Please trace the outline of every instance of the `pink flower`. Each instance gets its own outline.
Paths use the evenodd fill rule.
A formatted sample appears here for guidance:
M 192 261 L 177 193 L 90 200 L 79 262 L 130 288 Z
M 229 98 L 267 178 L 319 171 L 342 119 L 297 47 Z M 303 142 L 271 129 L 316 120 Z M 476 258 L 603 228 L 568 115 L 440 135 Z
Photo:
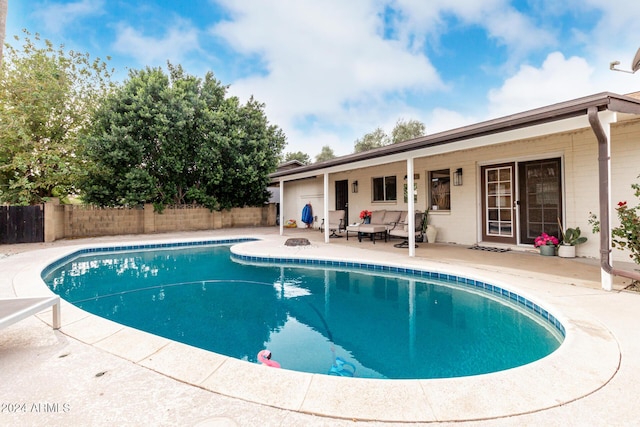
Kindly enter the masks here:
M 555 246 L 559 245 L 559 240 L 557 237 L 548 235 L 548 234 L 543 232 L 540 236 L 536 237 L 534 241 L 534 247 L 538 247 L 546 245 Z

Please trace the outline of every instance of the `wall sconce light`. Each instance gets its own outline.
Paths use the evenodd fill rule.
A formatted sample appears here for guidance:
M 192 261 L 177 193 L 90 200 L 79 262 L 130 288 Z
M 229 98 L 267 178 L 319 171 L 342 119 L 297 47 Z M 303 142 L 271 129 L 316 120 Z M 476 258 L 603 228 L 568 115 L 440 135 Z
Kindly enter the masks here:
M 462 186 L 463 182 L 463 172 L 462 168 L 458 168 L 454 173 L 453 182 L 454 186 Z
M 352 182 L 352 192 L 354 193 L 358 193 L 358 182 L 357 180 Z

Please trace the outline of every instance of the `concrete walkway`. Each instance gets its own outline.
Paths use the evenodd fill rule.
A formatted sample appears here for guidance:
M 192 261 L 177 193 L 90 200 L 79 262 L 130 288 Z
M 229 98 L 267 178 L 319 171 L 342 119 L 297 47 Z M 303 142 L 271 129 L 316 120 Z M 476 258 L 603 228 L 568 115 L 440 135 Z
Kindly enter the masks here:
M 325 245 L 321 232 L 301 230 L 286 230 L 287 236 L 280 237 L 273 228 L 140 236 L 121 236 L 40 244 L 0 246 L 0 297 L 46 295 L 47 289 L 38 278 L 41 266 L 80 246 L 182 239 L 200 240 L 220 236 L 263 236 L 264 242 L 242 245 L 241 252 L 248 254 L 356 259 L 450 271 L 490 279 L 546 304 L 568 325 L 567 344 L 543 361 L 510 371 L 465 379 L 373 383 L 359 379 L 344 386 L 331 381 L 341 379 L 282 371 L 268 379 L 259 367 L 174 343 L 91 316 L 70 306 L 63 306 L 61 331 L 52 331 L 50 311 L 0 330 L 0 425 L 276 425 L 388 425 L 421 420 L 424 425 L 509 425 L 616 426 L 637 425 L 640 413 L 634 398 L 640 388 L 640 338 L 634 315 L 640 302 L 640 294 L 619 291 L 629 283 L 616 279 L 616 291 L 606 292 L 599 290 L 599 269 L 593 260 L 549 258 L 525 252 L 496 253 L 470 250 L 454 245 L 420 245 L 415 258 L 409 259 L 405 250 L 394 248 L 391 243 L 336 239 Z M 283 242 L 286 237 L 308 237 L 313 245 L 303 248 L 285 248 Z M 251 381 L 227 374 L 238 366 L 251 377 Z

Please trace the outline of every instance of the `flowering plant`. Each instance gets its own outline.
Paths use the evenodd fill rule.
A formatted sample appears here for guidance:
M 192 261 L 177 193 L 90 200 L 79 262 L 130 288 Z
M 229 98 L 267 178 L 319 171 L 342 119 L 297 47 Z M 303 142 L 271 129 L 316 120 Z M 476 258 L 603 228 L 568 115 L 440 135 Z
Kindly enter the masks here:
M 359 215 L 360 219 L 370 218 L 372 214 L 372 212 L 367 210 L 362 210 Z
M 534 247 L 538 247 L 547 245 L 548 246 L 556 246 L 559 244 L 559 240 L 555 236 L 547 235 L 549 234 L 543 232 L 540 236 L 536 237 L 534 241 Z
M 621 225 L 612 230 L 612 246 L 621 249 L 627 249 L 631 252 L 630 256 L 636 264 L 640 264 L 640 219 L 638 215 L 639 206 L 629 206 L 626 201 L 618 203 L 616 210 Z M 640 196 L 640 188 L 636 183 L 636 187 L 632 186 L 636 191 L 636 196 Z
M 637 264 L 640 264 L 640 216 L 638 213 L 640 210 L 640 204 L 631 207 L 626 201 L 620 201 L 617 205 L 616 210 L 620 225 L 611 230 L 612 240 L 612 246 L 618 249 L 630 251 L 629 257 Z M 600 223 L 598 217 L 590 211 L 589 222 L 592 226 L 592 231 L 594 234 L 600 232 Z M 635 183 L 630 186 L 634 191 L 634 196 L 640 199 L 640 184 Z

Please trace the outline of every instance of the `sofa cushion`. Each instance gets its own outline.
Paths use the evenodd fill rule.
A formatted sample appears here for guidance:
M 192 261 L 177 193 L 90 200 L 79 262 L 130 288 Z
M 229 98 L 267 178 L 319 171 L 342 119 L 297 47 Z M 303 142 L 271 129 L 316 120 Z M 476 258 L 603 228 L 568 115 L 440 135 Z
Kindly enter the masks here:
M 371 224 L 384 224 L 384 219 L 386 211 L 384 210 L 379 210 L 375 211 L 372 211 L 371 220 Z
M 385 214 L 384 219 L 382 223 L 385 224 L 397 223 L 399 220 L 401 215 L 401 211 L 386 211 Z

